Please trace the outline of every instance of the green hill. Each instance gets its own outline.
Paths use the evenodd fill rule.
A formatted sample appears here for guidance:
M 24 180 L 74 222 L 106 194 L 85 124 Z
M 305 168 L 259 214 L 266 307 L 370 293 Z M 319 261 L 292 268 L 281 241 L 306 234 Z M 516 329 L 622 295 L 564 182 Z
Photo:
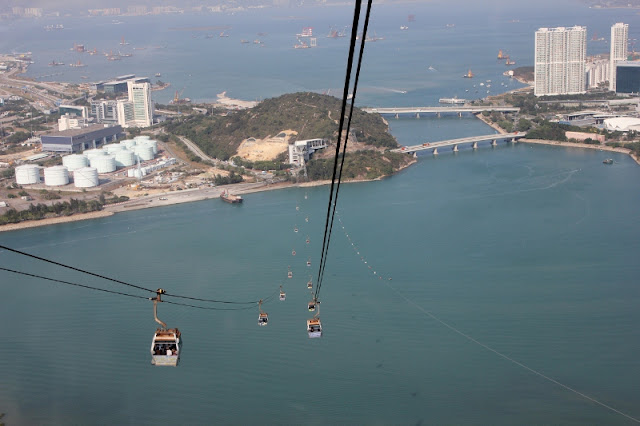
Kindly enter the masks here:
M 237 149 L 243 140 L 252 137 L 260 139 L 276 135 L 287 129 L 296 131 L 298 140 L 317 138 L 326 138 L 333 144 L 337 141 L 338 121 L 340 116 L 341 100 L 335 97 L 305 92 L 289 94 L 265 100 L 253 108 L 229 113 L 225 116 L 219 115 L 193 115 L 172 120 L 165 125 L 168 132 L 184 136 L 196 143 L 207 155 L 223 160 L 227 160 L 236 154 Z M 351 127 L 359 141 L 374 149 L 394 148 L 398 146 L 395 138 L 388 133 L 387 126 L 380 116 L 363 112 L 355 107 Z

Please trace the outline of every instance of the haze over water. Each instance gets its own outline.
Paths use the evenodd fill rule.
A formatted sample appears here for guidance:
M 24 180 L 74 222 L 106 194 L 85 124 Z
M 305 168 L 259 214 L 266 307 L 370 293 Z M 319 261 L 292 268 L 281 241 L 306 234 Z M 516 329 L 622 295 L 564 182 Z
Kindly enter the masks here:
M 203 298 L 250 300 L 271 296 L 284 283 L 288 300 L 268 302 L 269 326 L 257 327 L 258 311 L 205 311 L 170 305 L 159 306 L 159 317 L 183 331 L 184 345 L 179 368 L 152 368 L 149 350 L 154 327 L 151 302 L 84 290 L 2 273 L 1 334 L 4 343 L 0 358 L 0 412 L 5 412 L 7 424 L 204 424 L 293 423 L 330 424 L 625 424 L 625 419 L 490 352 L 427 316 L 421 308 L 481 342 L 539 372 L 637 418 L 639 413 L 640 292 L 637 285 L 640 226 L 639 167 L 627 156 L 588 150 L 502 144 L 420 158 L 416 165 L 386 180 L 342 185 L 338 207 L 345 231 L 336 222 L 321 297 L 324 338 L 309 341 L 305 332 L 309 294 L 305 284 L 311 274 L 316 275 L 329 187 L 275 191 L 245 195 L 245 205 L 232 207 L 217 200 L 118 214 L 108 218 L 0 234 L 2 244 L 143 286 Z M 371 105 L 434 104 L 439 96 L 461 95 L 468 82 L 457 76 L 470 67 L 497 90 L 505 66 L 493 60 L 498 48 L 517 51 L 505 43 L 524 43 L 523 57 L 532 53 L 532 29 L 542 26 L 583 24 L 605 28 L 624 12 L 560 8 L 552 16 L 506 13 L 507 2 L 456 9 L 457 16 L 437 2 L 431 14 L 427 4 L 377 8 L 373 29 L 386 40 L 369 44 L 360 102 Z M 272 37 L 288 43 L 262 60 L 273 67 L 269 84 L 242 66 L 236 77 L 194 65 L 191 75 L 200 80 L 202 97 L 211 97 L 223 90 L 241 99 L 270 96 L 293 90 L 320 90 L 341 85 L 342 68 L 324 63 L 304 74 L 291 55 L 302 53 L 315 65 L 318 56 L 343 60 L 344 50 L 293 51 L 291 33 L 315 22 L 297 21 L 277 32 L 278 24 L 270 23 L 267 47 L 241 46 L 237 37 L 224 58 L 206 57 L 210 68 L 247 61 L 243 48 L 269 52 Z M 392 132 L 402 144 L 491 133 L 491 129 L 473 117 L 389 120 Z M 222 43 L 178 31 L 161 56 L 151 55 L 140 70 L 105 62 L 102 78 L 131 72 L 147 76 L 159 69 L 178 90 L 184 84 L 170 73 L 187 73 L 169 51 L 196 49 L 193 43 Z M 2 266 L 115 290 L 131 290 L 3 252 L 0 259 Z M 412 37 L 413 28 L 426 19 L 439 27 L 423 30 L 460 33 L 468 43 L 446 37 L 423 40 L 424 47 L 448 53 L 426 57 L 393 37 Z M 487 23 L 474 21 L 481 11 L 520 20 L 527 32 L 521 36 L 506 24 L 492 26 L 500 45 L 465 34 L 483 34 Z M 310 17 L 341 24 L 327 15 L 347 16 L 347 9 L 333 8 L 327 10 L 303 9 Z M 170 18 L 175 26 L 198 26 L 204 18 L 187 15 Z M 368 87 L 416 88 L 406 94 L 364 90 Z M 414 12 L 417 20 L 406 34 L 396 30 Z M 390 66 L 391 51 L 396 64 L 425 60 L 420 68 Z M 427 66 L 442 70 L 432 82 Z M 318 38 L 322 45 L 347 42 Z M 64 28 L 87 24 L 70 19 Z M 615 159 L 611 167 L 601 164 L 604 157 Z M 455 28 L 441 28 L 455 16 Z M 26 42 L 16 50 L 37 50 Z M 295 278 L 285 278 L 290 265 Z M 320 79 L 329 70 L 335 78 Z

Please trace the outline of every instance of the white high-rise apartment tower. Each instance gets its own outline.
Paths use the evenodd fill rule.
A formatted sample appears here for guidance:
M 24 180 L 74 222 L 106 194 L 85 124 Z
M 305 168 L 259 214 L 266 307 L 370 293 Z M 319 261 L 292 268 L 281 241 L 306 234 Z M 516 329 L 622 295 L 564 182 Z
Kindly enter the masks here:
M 540 28 L 535 34 L 535 49 L 534 92 L 536 96 L 586 93 L 585 92 L 586 27 L 577 26 L 569 28 L 562 27 L 554 28 Z
M 610 60 L 609 84 L 609 88 L 612 92 L 616 90 L 616 62 L 621 61 L 626 61 L 628 52 L 627 43 L 628 45 L 628 24 L 620 23 L 616 23 L 611 28 Z
M 136 83 L 132 81 L 128 81 L 128 101 L 133 104 L 133 123 L 130 124 L 137 127 L 147 127 L 153 125 L 153 104 L 151 100 L 151 90 L 150 83 Z

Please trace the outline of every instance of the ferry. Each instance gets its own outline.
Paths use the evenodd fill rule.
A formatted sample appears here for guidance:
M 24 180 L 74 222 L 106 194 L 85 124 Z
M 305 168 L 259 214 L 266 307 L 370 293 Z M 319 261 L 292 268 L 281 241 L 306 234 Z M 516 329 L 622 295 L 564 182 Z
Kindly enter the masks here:
M 220 194 L 220 198 L 224 201 L 231 204 L 238 204 L 243 202 L 243 198 L 240 196 L 236 196 L 229 193 L 227 189 Z
M 471 70 L 470 68 L 467 73 L 463 75 L 463 78 L 473 78 L 474 76 L 474 75 Z
M 441 98 L 439 99 L 439 103 L 446 104 L 457 104 L 459 105 L 464 104 L 468 101 L 465 99 L 459 99 L 456 97 L 452 97 L 454 98 Z

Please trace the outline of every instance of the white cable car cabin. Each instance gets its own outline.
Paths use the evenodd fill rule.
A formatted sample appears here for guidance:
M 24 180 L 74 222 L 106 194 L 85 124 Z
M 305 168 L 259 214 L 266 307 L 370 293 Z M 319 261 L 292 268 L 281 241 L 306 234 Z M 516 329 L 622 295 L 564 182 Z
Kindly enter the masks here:
M 266 326 L 268 323 L 268 314 L 263 312 L 261 312 L 260 314 L 259 312 L 258 325 L 261 326 Z
M 316 300 L 314 299 L 308 303 L 308 310 L 311 312 L 315 311 L 316 307 Z
M 311 262 L 310 258 L 307 262 L 307 266 L 310 267 L 311 266 Z
M 313 285 L 311 280 L 309 280 L 307 284 L 307 288 L 310 289 L 312 289 Z
M 288 271 L 288 278 L 292 278 L 292 271 Z
M 266 326 L 268 323 L 268 314 L 262 311 L 261 306 L 261 305 L 263 301 L 261 299 L 258 304 L 259 306 L 259 310 L 258 325 L 261 326 Z
M 321 322 L 319 318 L 313 318 L 308 320 L 307 321 L 307 329 L 309 338 L 318 338 L 322 336 L 322 327 Z
M 157 318 L 157 303 L 162 301 L 160 296 L 166 292 L 162 289 L 158 289 L 156 298 L 153 299 L 154 303 L 154 319 L 162 327 L 157 329 L 154 335 L 150 349 L 152 357 L 151 364 L 158 366 L 177 366 L 179 361 L 181 350 L 181 333 L 177 328 L 167 329 L 166 324 Z
M 281 301 L 285 301 L 286 297 L 286 293 L 283 290 L 281 285 L 280 287 L 279 300 Z
M 181 350 L 181 333 L 177 328 L 169 329 L 164 329 L 158 328 L 155 332 L 151 347 L 152 360 L 152 364 L 158 366 L 177 366 L 179 361 Z

